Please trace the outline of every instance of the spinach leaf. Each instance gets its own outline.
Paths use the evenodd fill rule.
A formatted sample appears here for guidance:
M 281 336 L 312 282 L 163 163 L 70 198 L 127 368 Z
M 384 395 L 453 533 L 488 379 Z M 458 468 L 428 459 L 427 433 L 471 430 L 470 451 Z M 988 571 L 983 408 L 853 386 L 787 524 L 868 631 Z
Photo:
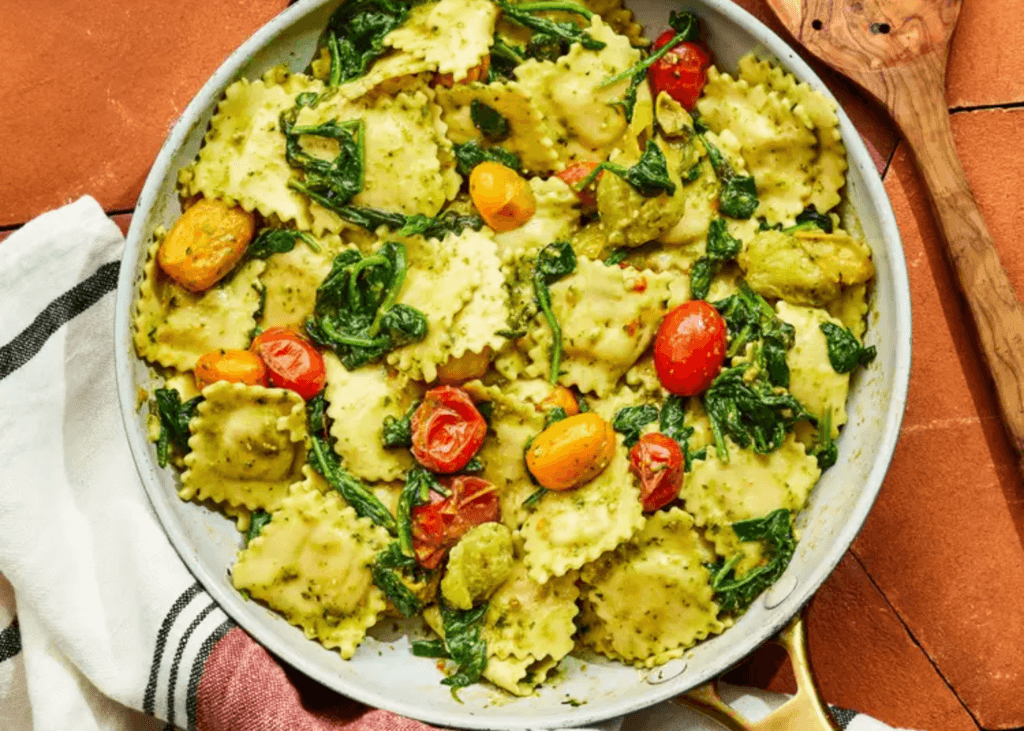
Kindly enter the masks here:
M 675 395 L 670 395 L 665 401 L 662 407 L 659 423 L 659 429 L 662 433 L 676 441 L 679 445 L 684 456 L 684 471 L 689 472 L 692 468 L 693 459 L 704 459 L 706 455 L 705 449 L 694 452 L 690 451 L 688 440 L 694 434 L 694 428 L 685 425 L 685 401 L 682 397 Z
M 470 116 L 474 125 L 488 142 L 499 143 L 507 139 L 511 133 L 511 128 L 507 119 L 495 109 L 475 98 L 470 105 Z
M 689 168 L 686 172 L 681 174 L 681 181 L 685 184 L 691 183 L 697 180 L 701 175 L 703 162 L 699 160 Z
M 197 396 L 182 404 L 179 392 L 174 389 L 160 388 L 154 392 L 157 413 L 161 427 L 157 443 L 157 454 L 159 467 L 166 467 L 169 462 L 170 450 L 172 446 L 183 455 L 190 453 L 188 442 L 190 437 L 189 422 L 194 415 L 198 406 L 203 400 L 203 396 Z
M 396 512 L 397 526 L 397 539 L 400 549 L 406 557 L 415 557 L 411 521 L 413 508 L 430 503 L 430 493 L 434 492 L 440 495 L 447 496 L 448 492 L 438 481 L 435 475 L 422 467 L 417 465 L 408 472 L 406 478 L 406 483 L 400 495 Z
M 733 357 L 743 352 L 750 342 L 761 341 L 754 358 L 761 369 L 766 372 L 772 386 L 789 387 L 789 370 L 785 354 L 794 345 L 795 331 L 791 325 L 781 320 L 766 300 L 752 290 L 746 282 L 741 280 L 736 293 L 714 304 L 726 321 L 729 332 L 728 357 Z
M 313 315 L 306 320 L 306 330 L 313 341 L 334 351 L 348 370 L 353 370 L 403 345 L 425 339 L 427 332 L 427 319 L 419 310 L 396 302 L 404 283 L 407 267 L 404 244 L 388 242 L 375 254 L 365 258 L 356 250 L 344 250 L 334 260 L 331 271 L 317 289 Z
M 558 422 L 564 420 L 568 417 L 566 410 L 563 407 L 557 406 L 548 410 L 545 416 L 545 420 L 544 427 L 545 429 Z
M 511 80 L 514 76 L 514 69 L 526 59 L 526 52 L 524 48 L 509 44 L 496 33 L 490 51 L 490 64 L 487 82 L 491 83 Z
M 717 176 L 722 183 L 722 189 L 719 196 L 719 212 L 733 218 L 745 220 L 750 218 L 760 205 L 753 176 L 741 176 L 736 173 L 717 147 L 708 141 L 705 135 L 702 133 L 698 135 L 707 151 L 708 157 Z M 695 130 L 697 125 L 695 120 Z
M 275 254 L 291 252 L 300 239 L 315 251 L 319 250 L 315 240 L 310 234 L 289 229 L 271 228 L 264 228 L 259 234 L 248 246 L 245 255 L 246 259 L 266 259 Z
M 331 68 L 329 85 L 333 87 L 365 74 L 369 65 L 385 52 L 384 39 L 390 32 L 403 24 L 408 17 L 409 3 L 396 0 L 346 0 L 332 15 L 327 25 L 328 45 L 331 55 Z
M 540 487 L 524 500 L 521 506 L 531 511 L 535 507 L 548 491 L 545 487 Z
M 573 188 L 578 192 L 584 190 L 595 181 L 603 170 L 607 170 L 621 177 L 628 183 L 642 196 L 648 198 L 657 196 L 661 194 L 674 195 L 676 188 L 675 183 L 670 179 L 664 154 L 653 140 L 648 140 L 644 152 L 636 164 L 629 168 L 606 161 L 600 164 Z
M 363 120 L 351 120 L 340 122 L 333 120 L 317 125 L 298 126 L 293 123 L 301 107 L 297 106 L 280 114 L 279 126 L 286 139 L 285 150 L 286 160 L 291 167 L 302 172 L 305 178 L 301 183 L 304 192 L 310 197 L 314 194 L 327 201 L 331 208 L 344 206 L 364 188 L 365 126 Z M 338 152 L 333 160 L 324 159 L 305 152 L 300 142 L 303 136 L 334 140 L 338 146 Z
M 371 576 L 374 583 L 406 618 L 419 613 L 422 608 L 421 602 L 402 580 L 402 573 L 415 575 L 419 568 L 415 558 L 404 555 L 398 541 L 391 541 L 382 551 L 378 552 L 371 567 Z
M 820 329 L 826 335 L 829 361 L 833 369 L 838 373 L 850 373 L 858 367 L 866 365 L 873 361 L 877 355 L 877 349 L 873 346 L 865 348 L 851 331 L 828 321 L 820 325 Z
M 710 419 L 718 457 L 723 462 L 728 464 L 729 454 L 726 435 L 741 448 L 749 448 L 758 454 L 767 454 L 779 448 L 788 432 L 798 420 L 815 420 L 792 395 L 784 391 L 780 392 L 768 382 L 767 378 L 757 377 L 747 383 L 743 374 L 754 364 L 744 363 L 724 370 L 716 378 L 703 397 L 705 409 Z
M 539 60 L 553 60 L 565 54 L 573 43 L 580 43 L 585 50 L 602 50 L 607 44 L 595 39 L 573 22 L 558 22 L 545 18 L 539 17 L 534 13 L 556 11 L 568 12 L 580 15 L 589 21 L 593 16 L 591 12 L 578 3 L 559 0 L 539 0 L 535 2 L 512 3 L 505 0 L 495 0 L 495 4 L 501 9 L 504 18 L 530 30 L 540 37 L 535 40 L 532 36 L 526 54 Z
M 411 650 L 413 655 L 417 657 L 438 658 L 450 658 L 449 654 L 443 640 L 416 640 L 411 643 Z
M 614 430 L 624 435 L 625 439 L 624 443 L 627 448 L 631 447 L 638 442 L 642 431 L 645 426 L 658 420 L 659 412 L 657 407 L 649 404 L 626 407 L 619 410 L 614 417 L 612 424 Z
M 521 171 L 521 161 L 518 156 L 500 147 L 495 146 L 484 148 L 475 140 L 471 140 L 465 143 L 453 145 L 456 159 L 456 166 L 459 173 L 465 176 L 469 175 L 476 166 L 484 162 L 496 162 L 517 171 Z
M 838 452 L 837 445 L 831 436 L 832 424 L 832 411 L 829 407 L 818 420 L 817 435 L 817 443 L 808 453 L 816 457 L 820 471 L 825 471 L 835 464 L 838 458 Z
M 722 560 L 708 567 L 711 572 L 711 585 L 715 591 L 715 599 L 722 612 L 744 611 L 765 590 L 779 579 L 789 564 L 795 552 L 795 541 L 792 531 L 790 510 L 779 509 L 762 518 L 757 518 L 734 523 L 732 527 L 740 541 L 765 541 L 765 562 L 739 578 L 735 576 L 734 566 L 742 556 L 738 554 L 728 561 Z
M 826 233 L 831 234 L 834 230 L 832 218 L 826 213 L 819 213 L 814 205 L 812 204 L 806 207 L 803 212 L 797 215 L 795 228 L 812 228 L 816 227 Z
M 696 299 L 706 299 L 711 283 L 721 264 L 734 259 L 738 256 L 742 247 L 742 242 L 729 234 L 725 220 L 721 218 L 717 218 L 710 223 L 707 235 L 706 254 L 700 257 L 692 266 L 690 276 L 691 298 Z
M 484 465 L 479 456 L 474 456 L 468 461 L 464 467 L 455 474 L 473 474 L 481 472 L 484 470 Z
M 699 39 L 699 24 L 696 18 L 692 13 L 686 12 L 679 13 L 672 11 L 669 18 L 669 25 L 675 32 L 674 36 L 664 45 L 649 56 L 633 66 L 602 81 L 598 89 L 605 88 L 630 77 L 630 83 L 622 100 L 614 104 L 623 106 L 627 122 L 631 122 L 637 99 L 637 92 L 640 85 L 646 80 L 648 68 L 659 60 L 680 43 L 686 41 L 693 41 Z
M 626 260 L 631 253 L 629 248 L 625 247 L 619 247 L 612 251 L 610 255 L 603 260 L 603 263 L 607 266 L 614 266 L 619 264 Z
M 561 328 L 552 310 L 549 286 L 573 272 L 576 267 L 576 255 L 570 243 L 562 241 L 549 244 L 540 251 L 534 263 L 532 282 L 537 305 L 543 313 L 552 331 L 553 339 L 550 369 L 550 382 L 555 385 L 560 374 L 560 366 L 562 350 L 562 335 Z
M 488 608 L 487 603 L 469 610 L 460 610 L 450 607 L 442 598 L 438 603 L 444 627 L 444 642 L 451 660 L 457 664 L 456 673 L 442 680 L 443 684 L 451 687 L 453 696 L 457 699 L 456 690 L 478 682 L 487 663 L 487 654 L 486 643 L 481 634 L 483 620 Z
M 260 508 L 252 512 L 250 520 L 250 525 L 246 535 L 246 547 L 254 538 L 258 536 L 264 527 L 271 522 L 271 514 Z
M 412 447 L 412 436 L 411 419 L 421 402 L 417 401 L 410 408 L 405 415 L 399 418 L 389 415 L 384 418 L 381 433 L 382 444 L 385 448 L 398 447 Z

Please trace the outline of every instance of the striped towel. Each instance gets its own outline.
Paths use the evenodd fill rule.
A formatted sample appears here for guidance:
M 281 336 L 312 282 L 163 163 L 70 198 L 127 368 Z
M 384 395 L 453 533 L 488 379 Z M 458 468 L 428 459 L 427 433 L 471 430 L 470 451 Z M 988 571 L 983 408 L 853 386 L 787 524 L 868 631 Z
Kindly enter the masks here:
M 113 365 L 114 294 L 124 239 L 94 200 L 87 198 L 40 217 L 0 244 L 0 468 L 0 731 L 160 730 L 174 728 L 204 731 L 318 731 L 329 729 L 414 731 L 431 727 L 381 710 L 370 709 L 332 692 L 279 663 L 231 621 L 189 573 L 164 535 L 139 482 L 119 416 Z M 714 728 L 694 713 L 667 704 L 602 725 L 606 731 Z M 763 698 L 745 693 L 738 703 L 762 703 L 743 710 L 753 719 L 784 698 Z M 842 715 L 851 731 L 886 728 L 865 716 Z

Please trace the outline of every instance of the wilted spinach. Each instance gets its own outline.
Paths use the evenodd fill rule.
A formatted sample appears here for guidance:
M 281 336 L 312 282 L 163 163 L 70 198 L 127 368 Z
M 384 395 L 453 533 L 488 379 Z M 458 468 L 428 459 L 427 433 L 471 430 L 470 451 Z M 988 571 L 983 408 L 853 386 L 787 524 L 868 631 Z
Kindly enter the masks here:
M 159 467 L 166 467 L 169 461 L 170 451 L 172 446 L 183 456 L 191 451 L 188 442 L 190 437 L 189 422 L 194 415 L 198 406 L 203 400 L 203 396 L 197 396 L 182 404 L 178 390 L 162 388 L 155 390 L 156 413 L 160 421 L 161 428 L 156 447 Z
M 584 190 L 595 181 L 603 170 L 607 170 L 621 177 L 628 183 L 642 196 L 648 198 L 663 194 L 674 195 L 676 187 L 669 175 L 665 155 L 653 140 L 648 140 L 644 151 L 637 163 L 629 168 L 607 161 L 601 163 L 573 188 L 578 192 Z
M 416 401 L 402 417 L 386 416 L 382 422 L 381 437 L 382 443 L 385 448 L 400 447 L 412 447 L 412 434 L 411 419 L 421 402 Z
M 615 266 L 621 263 L 627 259 L 631 252 L 630 248 L 624 247 L 619 247 L 612 251 L 610 255 L 603 260 L 603 263 L 607 266 Z
M 810 228 L 817 227 L 825 233 L 833 233 L 834 228 L 832 218 L 826 213 L 819 213 L 813 204 L 807 206 L 796 218 L 796 228 Z
M 301 182 L 296 180 L 289 181 L 290 186 L 321 202 L 332 210 L 346 205 L 364 187 L 365 125 L 361 119 L 344 121 L 332 120 L 316 125 L 296 125 L 295 121 L 302 106 L 298 101 L 295 107 L 281 113 L 279 121 L 280 130 L 285 137 L 285 155 L 289 166 L 303 173 L 304 178 Z M 336 141 L 338 148 L 338 154 L 331 160 L 312 155 L 304 150 L 301 143 L 301 137 L 318 137 Z
M 406 478 L 406 483 L 400 495 L 396 512 L 398 544 L 402 552 L 407 556 L 414 557 L 414 553 L 411 519 L 413 508 L 429 504 L 431 491 L 443 496 L 449 495 L 448 490 L 441 485 L 434 474 L 422 467 L 417 465 L 408 472 Z
M 488 142 L 499 143 L 507 139 L 511 133 L 511 128 L 509 122 L 499 111 L 475 98 L 470 105 L 470 116 L 474 125 Z
M 694 452 L 690 451 L 688 440 L 694 434 L 694 428 L 685 425 L 685 403 L 682 397 L 675 395 L 670 395 L 663 404 L 660 416 L 659 425 L 660 432 L 676 441 L 684 455 L 684 471 L 690 472 L 693 459 L 706 459 L 706 449 L 703 448 Z
M 717 176 L 722 184 L 722 188 L 719 195 L 719 212 L 733 218 L 745 220 L 750 218 L 760 205 L 753 176 L 741 176 L 737 174 L 718 148 L 708 141 L 704 133 L 699 136 L 708 153 L 708 157 Z
M 637 90 L 641 83 L 646 79 L 647 69 L 659 60 L 681 42 L 692 41 L 699 39 L 699 24 L 696 17 L 692 13 L 686 12 L 679 13 L 672 11 L 669 17 L 669 25 L 675 32 L 674 36 L 664 45 L 649 56 L 633 66 L 606 79 L 598 87 L 599 89 L 608 87 L 627 78 L 631 79 L 629 85 L 622 101 L 617 103 L 623 106 L 626 116 L 626 120 L 631 122 L 637 98 Z
M 741 279 L 736 293 L 713 304 L 725 319 L 729 332 L 729 341 L 726 355 L 730 358 L 742 353 L 750 342 L 761 341 L 755 353 L 758 364 L 766 373 L 772 386 L 789 387 L 789 370 L 785 354 L 794 345 L 795 333 L 793 326 L 779 319 L 770 305 Z
M 828 407 L 818 421 L 817 434 L 817 444 L 808 452 L 813 456 L 815 456 L 820 470 L 825 471 L 836 463 L 838 456 L 837 444 L 832 437 L 832 410 Z
M 258 536 L 265 526 L 271 522 L 272 515 L 259 507 L 251 513 L 249 529 L 246 534 L 246 545 L 248 545 L 254 538 Z
M 465 143 L 453 145 L 457 169 L 460 174 L 468 176 L 476 166 L 484 162 L 496 162 L 517 171 L 521 171 L 521 161 L 519 157 L 499 146 L 483 147 L 475 140 L 471 140 Z
M 488 607 L 486 603 L 468 610 L 461 610 L 450 607 L 442 598 L 438 603 L 443 624 L 444 640 L 448 656 L 457 666 L 454 674 L 442 680 L 442 684 L 449 686 L 454 697 L 458 700 L 457 690 L 478 682 L 487 664 L 487 652 L 486 643 L 481 634 L 483 623 Z
M 404 244 L 388 241 L 376 253 L 365 258 L 356 250 L 344 250 L 334 260 L 331 271 L 317 289 L 313 315 L 306 320 L 306 329 L 311 339 L 319 345 L 330 348 L 337 354 L 347 369 L 353 370 L 403 345 L 422 340 L 427 335 L 427 321 L 422 312 L 410 306 L 396 303 L 405 279 L 407 268 Z
M 384 39 L 390 32 L 403 24 L 408 17 L 409 3 L 396 0 L 346 0 L 332 15 L 327 25 L 328 43 L 331 59 L 329 86 L 334 87 L 365 74 L 369 65 L 385 52 Z
M 612 424 L 614 430 L 624 435 L 624 443 L 627 448 L 636 444 L 639 440 L 644 427 L 658 420 L 660 412 L 656 406 L 648 404 L 624 407 L 615 414 Z
M 496 33 L 490 51 L 490 65 L 488 71 L 488 83 L 507 81 L 514 77 L 514 69 L 526 59 L 526 50 L 519 46 L 509 44 Z
M 838 373 L 850 373 L 858 367 L 866 365 L 873 361 L 877 355 L 877 349 L 873 346 L 865 348 L 850 330 L 830 322 L 825 322 L 820 325 L 820 329 L 826 336 L 829 361 L 833 369 Z
M 320 251 L 315 240 L 309 233 L 289 229 L 271 228 L 264 228 L 246 249 L 245 259 L 266 259 L 275 254 L 291 252 L 300 239 L 315 251 Z
M 391 541 L 385 548 L 376 554 L 371 569 L 371 576 L 374 583 L 406 618 L 419 614 L 422 607 L 420 600 L 402 580 L 402 575 L 417 577 L 420 570 L 415 558 L 407 556 L 403 553 L 397 541 Z
M 752 569 L 738 579 L 735 575 L 734 566 L 743 556 L 739 553 L 728 561 L 722 560 L 708 567 L 711 572 L 711 585 L 715 591 L 715 600 L 719 605 L 721 611 L 728 612 L 744 611 L 765 590 L 779 579 L 789 564 L 795 552 L 795 541 L 792 531 L 790 510 L 779 509 L 763 517 L 737 522 L 731 526 L 740 541 L 764 541 L 765 559 L 763 564 Z
M 568 416 L 566 410 L 559 405 L 548 410 L 545 415 L 545 420 L 544 427 L 545 429 L 558 422 L 565 420 Z
M 756 367 L 750 363 L 743 363 L 724 370 L 717 376 L 703 396 L 705 409 L 710 419 L 718 457 L 722 462 L 729 463 L 729 454 L 726 435 L 740 448 L 751 449 L 758 454 L 767 454 L 781 447 L 787 433 L 798 420 L 814 421 L 795 397 L 784 390 L 780 392 L 761 373 L 749 382 L 743 377 L 747 369 Z
M 563 241 L 550 244 L 539 252 L 534 263 L 532 279 L 533 289 L 538 307 L 543 313 L 552 331 L 551 371 L 549 380 L 553 385 L 558 381 L 562 352 L 562 333 L 561 328 L 552 310 L 549 286 L 572 273 L 576 267 L 577 259 L 571 244 Z
M 570 46 L 574 43 L 580 43 L 585 50 L 601 50 L 607 45 L 603 42 L 595 39 L 573 22 L 559 22 L 538 16 L 534 13 L 558 11 L 578 14 L 589 21 L 594 16 L 591 12 L 578 3 L 559 0 L 540 0 L 533 2 L 512 3 L 505 0 L 495 0 L 495 4 L 501 9 L 503 17 L 533 32 L 524 55 L 541 60 L 554 60 L 568 52 Z
M 706 299 L 712 280 L 719 269 L 722 263 L 735 259 L 741 251 L 742 242 L 729 234 L 725 220 L 721 218 L 717 218 L 710 223 L 706 239 L 706 253 L 695 261 L 691 269 L 690 278 L 691 298 L 696 299 Z

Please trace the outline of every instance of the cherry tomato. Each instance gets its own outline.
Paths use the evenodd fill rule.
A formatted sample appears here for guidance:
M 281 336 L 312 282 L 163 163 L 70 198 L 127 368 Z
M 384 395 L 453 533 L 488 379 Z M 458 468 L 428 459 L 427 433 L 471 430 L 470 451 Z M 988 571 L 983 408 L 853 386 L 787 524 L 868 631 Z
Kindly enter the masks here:
M 668 504 L 678 497 L 684 474 L 684 455 L 678 443 L 673 439 L 661 433 L 647 433 L 631 448 L 629 453 L 631 470 L 641 482 L 641 495 L 642 507 L 645 512 L 653 512 Z
M 702 43 L 682 42 L 675 46 L 649 68 L 648 76 L 652 89 L 652 94 L 655 98 L 663 91 L 667 93 L 688 111 L 693 111 L 703 89 L 707 82 L 707 70 L 712 62 L 710 52 Z M 668 30 L 659 36 L 654 45 L 655 51 L 667 45 L 674 35 L 674 31 Z
M 532 189 L 527 181 L 514 170 L 498 163 L 488 161 L 477 165 L 470 174 L 470 196 L 484 221 L 497 233 L 513 230 L 523 225 L 533 217 L 536 211 L 536 200 Z
M 490 55 L 488 54 L 483 57 L 478 65 L 469 69 L 465 77 L 458 82 L 460 84 L 469 84 L 475 82 L 486 81 L 490 67 Z M 455 83 L 453 74 L 449 73 L 439 73 L 434 75 L 434 86 L 442 86 L 450 89 L 454 87 Z
M 663 387 L 673 394 L 684 396 L 696 395 L 707 389 L 718 374 L 725 358 L 727 343 L 727 327 L 724 320 L 714 307 L 702 300 L 694 300 L 681 304 L 665 316 L 656 335 L 654 347 L 654 359 L 656 371 Z
M 556 174 L 556 176 L 575 190 L 575 186 L 584 180 L 598 166 L 598 162 L 575 162 Z M 586 210 L 595 210 L 597 206 L 596 191 L 596 180 L 594 184 L 581 191 L 575 191 L 580 201 L 582 208 Z M 598 175 L 597 181 L 604 175 L 602 170 Z
M 310 343 L 293 330 L 277 327 L 263 332 L 253 340 L 250 351 L 259 356 L 268 369 L 270 382 L 273 386 L 294 391 L 304 399 L 309 400 L 323 389 L 325 381 L 325 367 L 323 359 L 318 350 Z
M 436 568 L 453 545 L 474 526 L 487 522 L 496 522 L 500 516 L 500 505 L 496 487 L 492 483 L 477 477 L 459 475 L 443 481 L 451 494 L 446 498 L 431 491 L 431 503 L 413 509 L 411 514 L 413 545 L 420 566 L 430 569 Z
M 413 438 L 412 453 L 419 463 L 433 472 L 448 474 L 461 470 L 472 458 L 482 445 L 487 429 L 486 422 L 466 392 L 460 388 L 448 386 L 439 386 L 427 392 L 422 403 L 413 414 L 411 425 Z
M 194 375 L 197 386 L 200 390 L 213 383 L 219 381 L 267 386 L 267 370 L 261 359 L 249 351 L 241 350 L 216 350 L 206 353 L 200 357 L 194 369 Z

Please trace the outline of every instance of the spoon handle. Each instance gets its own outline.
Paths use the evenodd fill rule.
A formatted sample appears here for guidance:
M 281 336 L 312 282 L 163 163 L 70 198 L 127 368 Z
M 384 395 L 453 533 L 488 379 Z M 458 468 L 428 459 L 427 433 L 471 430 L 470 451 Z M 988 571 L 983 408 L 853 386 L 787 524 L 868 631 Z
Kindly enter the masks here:
M 1024 473 L 1024 312 L 1000 259 L 968 183 L 956 151 L 944 90 L 944 65 L 923 59 L 917 63 L 889 70 L 886 101 L 912 150 L 929 194 L 934 217 L 939 227 L 978 335 L 985 362 L 994 381 L 1003 421 L 1014 450 L 1019 472 Z

